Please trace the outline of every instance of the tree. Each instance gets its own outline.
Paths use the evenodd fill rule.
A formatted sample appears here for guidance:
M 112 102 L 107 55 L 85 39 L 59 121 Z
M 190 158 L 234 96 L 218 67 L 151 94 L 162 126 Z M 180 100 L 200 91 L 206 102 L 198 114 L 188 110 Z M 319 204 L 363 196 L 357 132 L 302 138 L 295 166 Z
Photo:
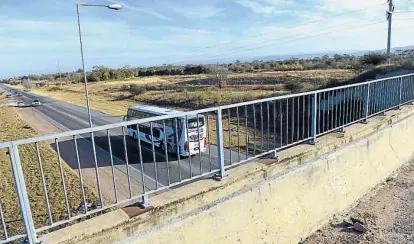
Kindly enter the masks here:
M 227 80 L 228 75 L 230 72 L 228 68 L 226 67 L 221 66 L 217 65 L 210 65 L 209 68 L 210 73 L 212 74 L 217 82 L 218 87 L 221 89 L 225 88 L 227 84 L 226 80 Z
M 96 74 L 97 77 L 99 77 L 99 80 L 102 81 L 109 80 L 110 76 L 110 69 L 102 65 L 98 66 L 94 66 L 92 72 Z
M 362 64 L 369 65 L 376 65 L 374 66 L 385 63 L 386 59 L 387 59 L 387 55 L 384 53 L 370 53 L 368 54 L 364 54 L 366 55 L 362 56 L 360 60 Z
M 33 84 L 32 80 L 28 77 L 23 77 L 22 81 L 23 85 L 26 89 L 30 89 L 33 88 L 34 85 Z
M 93 72 L 89 72 L 91 73 L 87 74 L 87 78 L 88 82 L 99 82 L 100 80 L 100 78 L 97 73 Z

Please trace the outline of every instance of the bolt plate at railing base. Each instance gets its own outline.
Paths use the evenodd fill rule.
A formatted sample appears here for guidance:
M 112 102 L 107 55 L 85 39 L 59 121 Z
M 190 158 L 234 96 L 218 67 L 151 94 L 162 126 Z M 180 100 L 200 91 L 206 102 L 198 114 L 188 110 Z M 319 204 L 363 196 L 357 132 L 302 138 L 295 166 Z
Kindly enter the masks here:
M 137 203 L 137 206 L 141 208 L 141 209 L 145 209 L 150 207 L 151 206 L 149 201 L 149 197 L 146 195 L 142 197 L 142 201 Z
M 24 241 L 20 242 L 20 244 L 31 244 L 27 239 L 27 237 Z M 44 243 L 44 242 L 40 240 L 36 240 L 38 241 L 33 244 L 40 244 Z
M 317 140 L 313 140 L 309 141 L 310 146 L 311 145 L 315 145 L 319 144 L 319 141 Z
M 222 177 L 221 173 L 216 173 L 215 175 L 214 173 L 213 179 L 219 181 L 220 181 L 229 176 L 229 174 L 225 173 Z
M 334 132 L 341 134 L 345 134 L 346 132 L 345 128 L 343 127 Z
M 273 159 L 278 160 L 279 159 L 279 155 L 278 155 L 277 151 L 274 151 L 271 155 Z
M 138 205 L 137 206 L 142 209 L 145 209 L 150 207 L 151 205 L 148 203 L 144 202 L 140 202 L 136 204 Z

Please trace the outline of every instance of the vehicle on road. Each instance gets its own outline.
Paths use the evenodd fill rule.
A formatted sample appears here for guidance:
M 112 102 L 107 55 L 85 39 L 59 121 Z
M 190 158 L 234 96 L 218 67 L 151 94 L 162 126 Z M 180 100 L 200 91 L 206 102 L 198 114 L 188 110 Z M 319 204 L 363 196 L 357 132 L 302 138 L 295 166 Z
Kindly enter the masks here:
M 39 99 L 35 99 L 34 101 L 33 99 L 32 106 L 41 106 L 42 105 Z
M 22 93 L 18 92 L 16 94 L 17 97 L 21 97 L 22 95 Z
M 205 152 L 207 146 L 205 120 L 204 115 L 187 115 L 187 122 L 185 117 L 181 117 L 174 119 L 170 119 L 162 121 L 144 123 L 139 125 L 139 134 L 137 130 L 137 125 L 128 126 L 128 135 L 135 139 L 139 139 L 144 142 L 151 144 L 153 143 L 155 147 L 160 147 L 163 151 L 167 149 L 168 153 L 177 153 L 177 136 L 178 138 L 178 154 L 185 157 L 197 154 L 201 152 Z M 176 114 L 181 112 L 174 110 L 152 106 L 135 106 L 129 108 L 127 114 L 124 118 L 125 121 L 147 118 L 158 116 Z
M 19 101 L 17 104 L 18 107 L 25 107 L 26 105 L 23 101 Z

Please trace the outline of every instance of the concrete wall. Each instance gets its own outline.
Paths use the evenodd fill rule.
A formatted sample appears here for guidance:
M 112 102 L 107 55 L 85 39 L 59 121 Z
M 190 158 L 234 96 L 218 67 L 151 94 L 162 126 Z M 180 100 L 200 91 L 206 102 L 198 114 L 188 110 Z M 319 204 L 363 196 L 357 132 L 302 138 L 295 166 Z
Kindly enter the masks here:
M 153 198 L 154 211 L 125 221 L 118 221 L 115 227 L 99 218 L 100 229 L 88 229 L 87 226 L 94 226 L 93 222 L 79 224 L 45 236 L 45 243 L 169 243 L 297 243 L 328 222 L 333 215 L 344 211 L 370 190 L 388 177 L 402 165 L 410 160 L 414 153 L 414 118 L 413 111 L 407 107 L 400 111 L 394 112 L 387 117 L 373 118 L 368 126 L 359 124 L 351 127 L 345 136 L 334 134 L 323 137 L 320 144 L 315 147 L 305 145 L 299 146 L 282 153 L 286 161 L 279 164 L 267 165 L 260 163 L 250 163 L 230 171 L 230 177 L 222 182 L 202 181 L 192 184 Z M 119 212 L 122 219 L 126 216 Z

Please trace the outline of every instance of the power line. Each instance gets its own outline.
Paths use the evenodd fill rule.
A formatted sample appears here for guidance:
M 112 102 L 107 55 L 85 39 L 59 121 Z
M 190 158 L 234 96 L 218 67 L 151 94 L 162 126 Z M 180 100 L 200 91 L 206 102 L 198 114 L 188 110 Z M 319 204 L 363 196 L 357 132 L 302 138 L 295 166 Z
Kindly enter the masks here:
M 276 43 L 265 45 L 260 46 L 247 49 L 245 49 L 249 51 L 251 50 L 260 49 L 266 47 L 268 47 L 281 44 L 289 43 L 298 41 L 312 38 L 321 36 L 328 35 L 334 33 L 334 31 L 330 31 L 328 32 L 320 33 L 315 35 L 307 36 L 308 37 L 299 38 L 283 42 Z M 381 21 L 371 24 L 362 26 L 352 29 L 352 31 L 358 29 L 356 28 L 364 27 L 372 25 L 381 23 L 385 23 L 385 21 Z M 217 60 L 217 58 L 215 59 L 210 59 L 210 61 L 213 60 Z M 234 53 L 230 53 L 230 54 L 234 54 L 238 52 L 232 52 Z
M 286 41 L 279 42 L 268 44 L 267 43 L 270 41 L 263 42 L 267 44 L 257 46 L 253 47 L 248 47 L 251 45 L 241 46 L 224 51 L 225 52 L 236 50 L 242 48 L 248 48 L 243 50 L 248 51 L 258 49 L 271 46 L 288 43 L 300 40 L 308 39 L 333 33 L 335 32 L 334 30 L 313 35 L 309 36 L 299 37 L 302 35 L 310 33 L 314 33 L 318 31 L 328 29 L 326 28 L 322 28 L 324 29 L 315 30 L 308 32 L 307 32 L 293 36 L 290 36 L 289 38 L 297 36 L 298 38 L 286 40 Z M 355 28 L 360 28 L 376 24 L 383 23 L 385 22 L 383 21 L 377 21 L 373 23 L 370 22 L 365 25 L 359 26 Z M 173 65 L 182 64 L 186 63 L 192 60 L 194 60 L 194 57 L 189 58 L 191 59 L 187 59 L 183 61 L 172 63 Z M 208 57 L 211 58 L 218 57 L 222 57 L 222 53 L 218 54 Z M 342 23 L 342 24 L 331 26 L 327 28 L 341 26 L 350 23 Z M 237 51 L 233 52 L 226 54 L 229 55 L 237 53 Z M 197 58 L 201 57 L 205 58 L 205 56 L 201 56 L 199 55 L 195 57 Z M 287 39 L 285 38 L 277 39 L 272 41 Z
M 412 10 L 408 11 L 396 11 L 393 13 L 413 13 L 414 11 L 410 11 Z
M 259 37 L 273 33 L 300 27 L 315 23 L 326 21 L 329 18 L 324 18 L 326 19 L 315 20 L 307 22 L 301 24 L 283 28 L 283 29 L 279 30 L 271 31 L 252 36 L 249 36 L 244 38 L 240 38 L 236 40 L 228 41 L 212 45 L 211 45 L 196 49 L 190 52 L 184 54 L 189 54 L 203 50 L 225 45 L 226 44 L 232 44 L 238 42 L 255 38 Z M 332 16 L 331 18 L 335 18 L 354 13 L 363 11 L 373 7 L 378 7 L 387 4 L 387 2 L 384 2 L 384 3 L 372 5 L 362 8 L 359 9 L 346 12 Z M 157 59 L 162 59 L 170 57 L 175 57 L 178 55 L 164 55 L 166 56 L 162 56 L 154 58 L 154 60 Z
M 395 19 L 392 21 L 396 21 L 407 20 L 413 20 L 414 18 L 406 18 L 404 19 Z

